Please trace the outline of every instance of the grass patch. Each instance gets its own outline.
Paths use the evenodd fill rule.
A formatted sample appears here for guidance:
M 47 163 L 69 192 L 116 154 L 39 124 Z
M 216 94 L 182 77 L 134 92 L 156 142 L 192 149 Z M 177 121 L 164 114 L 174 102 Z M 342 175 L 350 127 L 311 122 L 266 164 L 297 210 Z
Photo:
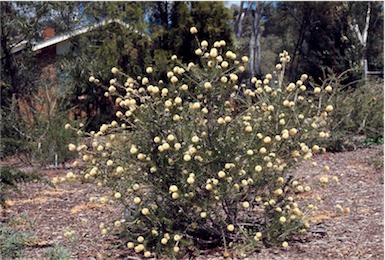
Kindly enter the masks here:
M 70 259 L 70 257 L 71 253 L 69 249 L 61 245 L 58 245 L 58 244 L 46 250 L 45 254 L 43 255 L 47 258 L 45 259 L 54 260 L 65 260 Z
M 24 231 L 16 231 L 11 229 L 9 225 L 4 223 L 0 223 L 0 256 L 5 259 L 9 258 L 24 257 L 24 250 L 27 246 L 27 242 L 30 241 L 33 236 L 30 232 Z

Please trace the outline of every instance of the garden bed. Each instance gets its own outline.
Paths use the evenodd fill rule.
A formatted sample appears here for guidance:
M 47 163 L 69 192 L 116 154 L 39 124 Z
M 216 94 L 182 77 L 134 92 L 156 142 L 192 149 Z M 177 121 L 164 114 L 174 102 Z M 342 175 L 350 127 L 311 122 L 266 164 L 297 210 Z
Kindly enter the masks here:
M 312 227 L 311 231 L 306 236 L 290 241 L 288 249 L 276 248 L 265 249 L 252 255 L 247 259 L 383 259 L 384 255 L 383 238 L 383 197 L 383 146 L 368 147 L 349 152 L 337 153 L 328 153 L 316 156 L 306 163 L 299 166 L 293 173 L 297 176 L 306 176 L 306 182 L 310 184 L 314 183 L 314 194 L 320 194 L 324 202 L 319 208 L 319 212 L 313 218 L 318 224 Z M 59 248 L 69 253 L 72 259 L 140 259 L 140 256 L 130 255 L 130 251 L 112 234 L 102 236 L 99 227 L 100 223 L 110 223 L 115 219 L 121 217 L 121 210 L 114 204 L 103 205 L 89 202 L 89 197 L 93 196 L 98 197 L 105 195 L 109 191 L 98 188 L 95 184 L 75 182 L 58 183 L 57 190 L 39 183 L 26 184 L 19 186 L 21 193 L 17 193 L 7 201 L 9 205 L 1 220 L 7 219 L 7 227 L 15 231 L 31 232 L 22 256 L 27 259 L 48 259 L 53 256 L 54 248 Z M 316 162 L 320 165 L 327 165 L 331 167 L 328 189 L 321 189 L 318 185 L 320 176 L 324 175 L 310 166 L 311 162 Z M 208 251 L 203 251 L 194 259 L 224 259 L 222 249 L 216 249 Z M 56 170 L 41 169 L 41 173 L 47 177 L 63 177 L 68 171 L 64 169 Z M 350 214 L 342 213 L 336 208 L 337 204 L 350 208 Z M 64 233 L 74 230 L 73 239 L 65 238 Z M 338 176 L 339 183 L 331 183 L 332 176 Z

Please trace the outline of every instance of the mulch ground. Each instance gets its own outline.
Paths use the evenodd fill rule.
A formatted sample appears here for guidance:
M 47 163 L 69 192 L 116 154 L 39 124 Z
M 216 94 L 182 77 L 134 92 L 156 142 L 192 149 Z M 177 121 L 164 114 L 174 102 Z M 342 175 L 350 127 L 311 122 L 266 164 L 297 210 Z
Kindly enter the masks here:
M 308 162 L 297 167 L 293 174 L 297 177 L 303 177 L 308 184 L 317 184 L 321 176 L 329 175 L 329 183 L 326 189 L 315 188 L 314 193 L 320 195 L 323 200 L 318 212 L 313 218 L 317 223 L 306 236 L 291 242 L 289 248 L 271 248 L 255 253 L 246 259 L 384 259 L 384 212 L 383 201 L 384 197 L 383 180 L 383 146 L 375 146 L 368 148 L 362 148 L 355 151 L 317 155 Z M 7 219 L 9 226 L 16 230 L 32 231 L 34 235 L 24 252 L 24 259 L 46 259 L 45 253 L 51 246 L 60 245 L 71 250 L 71 259 L 141 259 L 133 255 L 111 234 L 102 237 L 99 227 L 99 223 L 109 223 L 121 217 L 121 212 L 117 204 L 102 205 L 89 202 L 89 196 L 100 197 L 109 192 L 91 184 L 74 181 L 58 184 L 57 189 L 38 183 L 34 183 L 20 186 L 21 193 L 15 193 L 8 202 L 9 206 L 3 215 L 1 221 Z M 214 251 L 202 251 L 201 256 L 194 259 L 224 259 L 222 250 L 218 249 Z M 67 169 L 55 170 L 41 169 L 41 174 L 49 178 L 65 176 Z M 319 166 L 326 165 L 330 166 L 330 172 L 322 172 L 311 166 L 311 162 L 317 162 Z M 350 208 L 350 214 L 342 213 L 334 206 L 338 205 Z M 64 232 L 75 231 L 72 239 L 65 237 Z M 338 177 L 339 183 L 332 181 L 333 175 Z

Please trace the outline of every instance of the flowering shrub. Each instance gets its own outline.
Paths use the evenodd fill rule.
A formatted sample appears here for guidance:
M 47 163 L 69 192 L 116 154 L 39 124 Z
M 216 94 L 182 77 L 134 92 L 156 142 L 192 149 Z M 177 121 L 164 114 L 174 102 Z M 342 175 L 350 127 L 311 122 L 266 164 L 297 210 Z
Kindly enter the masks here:
M 254 251 L 259 247 L 276 245 L 289 246 L 287 241 L 293 235 L 306 232 L 310 224 L 307 218 L 310 208 L 296 201 L 298 194 L 309 192 L 310 188 L 286 172 L 294 163 L 311 158 L 313 154 L 324 151 L 316 143 L 317 139 L 329 137 L 327 118 L 333 107 L 322 103 L 323 97 L 331 92 L 332 87 L 308 89 L 305 84 L 308 77 L 305 73 L 295 82 L 284 83 L 284 72 L 290 57 L 286 51 L 279 55 L 280 61 L 273 74 L 268 74 L 262 79 L 252 78 L 252 88 L 238 81 L 248 62 L 248 57 L 238 58 L 235 53 L 227 49 L 224 41 L 214 42 L 212 48 L 204 39 L 195 52 L 201 58 L 199 64 L 182 64 L 174 54 L 171 58 L 175 65 L 164 80 L 153 82 L 152 75 L 157 68 L 148 67 L 144 76 L 132 77 L 116 68 L 111 69 L 114 76 L 106 90 L 105 97 L 114 96 L 119 109 L 115 114 L 119 120 L 101 126 L 98 132 L 84 133 L 78 129 L 79 133 L 89 137 L 82 144 L 69 144 L 69 150 L 79 152 L 80 158 L 74 165 L 85 165 L 80 172 L 82 178 L 112 188 L 111 198 L 101 197 L 100 202 L 116 201 L 125 206 L 125 216 L 111 225 L 101 224 L 101 233 L 106 234 L 109 229 L 118 228 L 124 230 L 127 247 L 148 257 L 165 255 L 175 257 L 195 248 L 203 248 L 223 246 L 226 254 L 231 251 L 241 256 Z M 89 77 L 97 86 L 103 87 L 97 78 Z M 67 178 L 76 178 L 78 174 L 69 172 Z M 196 34 L 196 29 L 192 28 L 191 33 Z M 65 128 L 75 128 L 69 124 Z

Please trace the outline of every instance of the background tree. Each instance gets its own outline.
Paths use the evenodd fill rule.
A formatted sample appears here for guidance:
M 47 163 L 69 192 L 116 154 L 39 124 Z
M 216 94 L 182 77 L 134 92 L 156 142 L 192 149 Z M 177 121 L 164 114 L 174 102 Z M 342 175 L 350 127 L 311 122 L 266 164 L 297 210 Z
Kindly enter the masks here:
M 71 52 L 66 58 L 65 66 L 71 81 L 69 85 L 72 92 L 70 96 L 72 104 L 76 104 L 80 111 L 85 111 L 87 115 L 87 129 L 94 128 L 98 126 L 107 120 L 111 120 L 114 116 L 114 100 L 103 98 L 103 94 L 101 89 L 92 88 L 88 80 L 91 75 L 103 82 L 108 82 L 111 78 L 111 68 L 116 67 L 130 75 L 143 73 L 144 65 L 149 59 L 149 49 L 150 45 L 149 38 L 145 31 L 144 15 L 145 9 L 144 3 L 140 2 L 86 2 L 82 4 L 83 6 L 83 23 L 91 26 L 105 21 L 104 25 L 89 31 L 89 32 L 73 39 Z M 84 98 L 80 102 L 78 97 Z
M 36 151 L 40 154 L 43 140 L 51 133 L 53 122 L 62 117 L 63 95 L 55 95 L 47 89 L 58 85 L 43 74 L 47 72 L 43 68 L 54 61 L 46 59 L 37 59 L 36 53 L 32 52 L 32 46 L 43 39 L 43 30 L 47 25 L 56 24 L 59 31 L 69 26 L 69 8 L 77 5 L 76 3 L 64 4 L 66 3 L 28 2 L 1 2 L 1 9 L 1 122 L 1 133 L 2 139 L 1 148 L 3 156 L 9 155 L 15 152 Z M 46 151 L 49 156 L 48 150 L 54 149 L 57 153 L 63 144 L 52 142 L 46 142 L 51 147 Z M 41 113 L 41 107 L 46 107 L 45 113 Z M 66 142 L 65 137 L 57 139 Z M 64 161 L 66 155 L 62 153 Z
M 229 23 L 230 15 L 229 11 L 222 2 L 169 2 L 164 1 L 160 2 L 154 2 L 149 4 L 149 25 L 153 46 L 153 57 L 158 68 L 161 67 L 166 68 L 171 55 L 175 54 L 185 62 L 192 61 L 198 61 L 194 52 L 196 44 L 195 39 L 189 32 L 190 27 L 194 26 L 198 28 L 198 34 L 200 39 L 209 39 L 213 41 L 224 40 L 231 46 L 232 40 L 232 31 Z M 167 72 L 165 68 L 163 72 Z
M 244 24 L 247 21 L 250 28 L 247 33 L 250 39 L 248 43 L 249 49 L 248 55 L 250 59 L 249 65 L 250 77 L 258 76 L 262 76 L 261 61 L 261 38 L 263 29 L 262 26 L 262 18 L 264 6 L 267 5 L 263 2 L 257 1 L 241 1 L 238 13 L 234 25 L 235 35 L 237 38 L 244 37 L 245 32 L 243 32 Z

